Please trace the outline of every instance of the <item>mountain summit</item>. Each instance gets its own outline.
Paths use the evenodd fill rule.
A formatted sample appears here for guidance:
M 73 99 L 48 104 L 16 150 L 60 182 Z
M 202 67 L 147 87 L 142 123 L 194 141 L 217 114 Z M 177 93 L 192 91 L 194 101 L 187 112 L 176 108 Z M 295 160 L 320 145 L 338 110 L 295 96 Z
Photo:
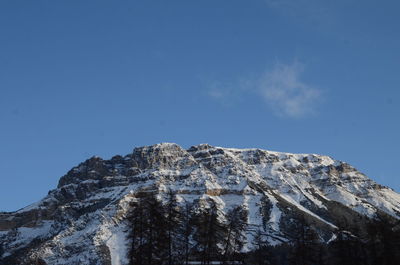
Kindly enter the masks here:
M 256 149 L 239 149 L 216 147 L 205 144 L 193 146 L 186 150 L 174 143 L 163 143 L 150 146 L 136 148 L 126 156 L 114 156 L 109 160 L 93 157 L 73 168 L 59 180 L 58 186 L 40 201 L 16 212 L 0 212 L 0 264 L 45 264 L 122 265 L 129 264 L 130 238 L 132 227 L 130 220 L 133 204 L 145 193 L 154 195 L 162 206 L 166 204 L 171 193 L 176 197 L 176 207 L 191 205 L 193 214 L 215 207 L 217 220 L 222 224 L 227 224 L 231 210 L 239 207 L 245 211 L 245 227 L 240 253 L 254 250 L 261 231 L 263 242 L 275 246 L 289 242 L 294 235 L 293 224 L 301 220 L 315 231 L 319 242 L 328 243 L 336 239 L 343 226 L 363 230 L 371 219 L 381 216 L 397 222 L 400 218 L 400 195 L 389 188 L 378 184 L 348 164 L 323 155 L 282 153 Z M 196 241 L 195 236 L 190 236 L 190 241 Z

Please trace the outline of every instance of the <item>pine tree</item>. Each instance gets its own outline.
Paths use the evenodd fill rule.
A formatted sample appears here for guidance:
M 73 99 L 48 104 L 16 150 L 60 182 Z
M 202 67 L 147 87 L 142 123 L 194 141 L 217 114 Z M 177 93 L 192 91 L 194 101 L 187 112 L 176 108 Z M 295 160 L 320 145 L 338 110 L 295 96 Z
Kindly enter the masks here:
M 214 201 L 210 200 L 210 206 L 193 215 L 192 219 L 195 229 L 193 237 L 196 242 L 196 248 L 200 255 L 201 263 L 203 265 L 208 265 L 213 259 L 217 259 L 219 256 L 219 249 L 218 244 L 222 243 L 224 238 L 225 232 L 224 230 L 225 228 L 218 219 L 218 210 L 216 206 Z
M 334 241 L 330 243 L 330 250 L 331 258 L 330 256 L 331 263 L 339 265 L 349 265 L 353 264 L 354 260 L 354 257 L 353 252 L 355 252 L 353 235 L 352 235 L 348 232 L 344 230 L 341 229 L 337 231 L 337 237 Z
M 166 217 L 166 210 L 162 203 L 153 195 L 146 202 L 146 206 L 148 210 L 148 214 L 147 218 L 149 220 L 147 224 L 148 228 L 148 240 L 147 256 L 148 264 L 169 264 L 165 262 L 168 260 L 168 236 L 167 231 L 168 225 L 168 221 Z
M 181 215 L 181 220 L 182 244 L 183 256 L 181 259 L 182 263 L 188 265 L 191 251 L 192 247 L 191 241 L 190 240 L 193 228 L 192 226 L 191 219 L 193 209 L 193 205 L 189 203 L 185 203 L 183 207 L 179 210 L 181 211 L 180 217 Z
M 133 265 L 133 264 L 140 265 L 144 264 L 143 255 L 143 250 L 145 238 L 144 232 L 145 226 L 144 206 L 142 198 L 138 198 L 134 202 L 130 203 L 131 210 L 127 218 L 128 222 L 129 222 L 131 227 L 131 231 L 128 237 L 131 241 L 130 251 L 129 252 L 129 256 L 130 264 Z
M 176 252 L 179 252 L 179 244 L 181 235 L 180 234 L 180 215 L 178 208 L 178 204 L 176 198 L 176 193 L 170 190 L 167 193 L 167 201 L 165 206 L 166 222 L 167 243 L 168 247 L 168 265 L 172 265 L 177 263 L 178 256 Z
M 255 246 L 255 250 L 251 254 L 248 261 L 250 264 L 259 265 L 271 265 L 272 263 L 272 254 L 271 249 L 268 244 L 263 238 L 264 234 L 261 229 L 258 229 L 255 234 L 254 239 L 253 245 Z
M 400 264 L 400 232 L 398 228 L 398 224 L 393 220 L 388 217 L 384 216 L 377 216 L 377 218 L 369 223 L 367 227 L 368 235 L 367 234 L 368 248 L 368 252 L 370 255 L 370 259 L 374 262 L 378 264 L 385 265 L 391 265 Z
M 247 218 L 248 212 L 241 207 L 242 206 L 238 206 L 230 210 L 229 210 L 226 216 L 227 221 L 225 231 L 226 229 L 224 255 L 223 257 L 224 261 L 232 260 L 236 260 L 235 258 L 242 248 L 245 242 L 245 238 L 244 234 L 246 230 L 247 226 Z
M 310 265 L 316 263 L 316 254 L 317 252 L 316 247 L 318 244 L 318 238 L 316 233 L 307 223 L 304 217 L 302 216 L 292 225 L 292 252 L 289 259 L 290 264 L 295 265 Z
M 131 232 L 129 236 L 131 243 L 131 247 L 129 252 L 130 264 L 143 265 L 166 264 L 165 261 L 168 260 L 168 236 L 166 231 L 167 223 L 165 212 L 165 209 L 161 203 L 153 194 L 142 194 L 135 202 L 131 203 L 131 211 L 127 219 L 131 226 Z

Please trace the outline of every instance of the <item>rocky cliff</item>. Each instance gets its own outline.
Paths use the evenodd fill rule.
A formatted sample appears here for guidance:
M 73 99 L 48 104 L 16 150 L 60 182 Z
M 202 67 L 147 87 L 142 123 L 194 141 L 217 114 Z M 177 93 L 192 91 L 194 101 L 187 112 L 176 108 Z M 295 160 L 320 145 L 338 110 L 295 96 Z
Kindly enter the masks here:
M 127 237 L 129 226 L 126 221 L 129 205 L 140 190 L 155 193 L 162 201 L 168 191 L 175 191 L 179 203 L 193 203 L 197 208 L 208 207 L 212 201 L 219 210 L 219 218 L 223 221 L 227 212 L 234 207 L 241 206 L 247 211 L 246 243 L 241 251 L 250 251 L 253 247 L 255 230 L 263 229 L 267 241 L 271 244 L 280 244 L 290 239 L 290 223 L 300 216 L 318 233 L 320 242 L 328 242 L 334 239 L 341 224 L 361 227 L 369 219 L 379 214 L 400 220 L 400 195 L 389 188 L 379 185 L 346 163 L 322 155 L 281 153 L 257 149 L 237 149 L 216 147 L 205 144 L 194 146 L 186 150 L 175 144 L 164 143 L 135 149 L 127 156 L 115 156 L 109 160 L 93 157 L 73 168 L 61 178 L 56 189 L 50 191 L 43 200 L 15 212 L 0 212 L 0 264 L 9 264 L 18 260 L 19 264 L 103 264 L 122 265 L 127 263 L 126 256 L 128 244 Z

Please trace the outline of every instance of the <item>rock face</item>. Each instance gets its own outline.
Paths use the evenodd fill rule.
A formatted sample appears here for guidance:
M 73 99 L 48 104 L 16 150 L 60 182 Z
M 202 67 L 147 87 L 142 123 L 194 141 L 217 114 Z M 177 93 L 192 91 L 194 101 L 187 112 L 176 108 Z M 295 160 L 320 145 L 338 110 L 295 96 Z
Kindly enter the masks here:
M 150 190 L 163 198 L 169 190 L 176 191 L 179 203 L 192 202 L 197 207 L 206 207 L 210 199 L 217 205 L 222 221 L 227 210 L 239 205 L 247 209 L 249 229 L 246 233 L 247 239 L 243 251 L 251 251 L 254 232 L 260 228 L 266 232 L 268 241 L 272 244 L 279 244 L 288 240 L 290 222 L 300 215 L 317 231 L 321 241 L 327 242 L 333 238 L 341 222 L 361 227 L 365 221 L 379 213 L 400 220 L 400 195 L 389 188 L 379 185 L 346 163 L 324 156 L 309 154 L 294 154 L 274 152 L 257 149 L 236 149 L 215 147 L 205 144 L 194 146 L 186 150 L 175 144 L 164 143 L 151 146 L 135 148 L 132 153 L 125 156 L 115 156 L 109 160 L 93 157 L 73 168 L 60 179 L 58 186 L 40 201 L 16 212 L 0 213 L 0 264 L 104 264 L 121 265 L 126 264 L 127 242 L 126 235 L 129 228 L 125 221 L 129 203 L 139 190 Z

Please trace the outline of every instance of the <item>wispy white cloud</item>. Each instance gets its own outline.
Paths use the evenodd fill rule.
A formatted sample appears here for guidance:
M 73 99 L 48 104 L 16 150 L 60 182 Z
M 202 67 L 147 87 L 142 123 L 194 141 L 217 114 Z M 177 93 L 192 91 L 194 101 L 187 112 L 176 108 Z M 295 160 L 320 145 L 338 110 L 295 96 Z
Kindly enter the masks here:
M 209 84 L 209 86 L 210 88 L 208 92 L 208 95 L 214 99 L 219 100 L 223 100 L 227 99 L 231 97 L 233 91 L 220 82 L 216 81 L 215 81 Z
M 300 80 L 300 76 L 304 70 L 304 66 L 297 62 L 290 64 L 283 64 L 279 63 L 274 66 L 271 70 L 267 70 L 258 81 L 258 90 L 261 94 L 268 105 L 280 116 L 297 117 L 302 117 L 306 115 L 315 113 L 315 108 L 320 98 L 321 94 L 320 90 L 304 83 Z
M 216 100 L 225 105 L 232 105 L 240 101 L 242 95 L 247 94 L 255 87 L 251 82 L 253 81 L 246 79 L 241 79 L 230 83 L 226 83 L 218 81 L 214 81 L 208 84 L 209 89 L 207 92 L 210 97 Z
M 208 94 L 210 97 L 226 105 L 231 105 L 248 95 L 258 95 L 268 106 L 275 114 L 281 117 L 299 118 L 316 113 L 316 108 L 321 98 L 321 90 L 302 81 L 300 77 L 304 70 L 304 65 L 298 62 L 288 64 L 276 63 L 273 67 L 268 69 L 251 79 L 243 79 L 235 83 L 228 85 L 218 82 L 214 82 L 210 87 Z

